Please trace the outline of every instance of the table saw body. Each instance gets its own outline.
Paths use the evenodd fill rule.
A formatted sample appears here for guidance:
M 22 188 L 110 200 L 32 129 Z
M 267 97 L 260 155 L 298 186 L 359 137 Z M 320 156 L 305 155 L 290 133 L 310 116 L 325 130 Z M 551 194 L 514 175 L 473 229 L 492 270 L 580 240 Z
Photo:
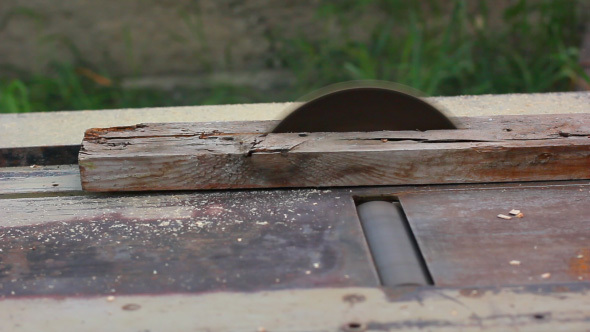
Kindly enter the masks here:
M 0 167 L 0 330 L 23 330 L 75 328 L 125 330 L 166 330 L 173 324 L 177 330 L 300 330 L 304 331 L 343 330 L 347 331 L 427 329 L 437 330 L 518 328 L 524 330 L 586 329 L 590 323 L 590 180 L 538 181 L 466 184 L 355 186 L 338 187 L 94 193 L 82 191 L 78 165 Z M 357 210 L 358 203 L 375 200 L 400 203 L 433 285 L 418 287 L 387 288 L 382 286 Z M 521 217 L 497 218 L 515 209 L 523 213 Z

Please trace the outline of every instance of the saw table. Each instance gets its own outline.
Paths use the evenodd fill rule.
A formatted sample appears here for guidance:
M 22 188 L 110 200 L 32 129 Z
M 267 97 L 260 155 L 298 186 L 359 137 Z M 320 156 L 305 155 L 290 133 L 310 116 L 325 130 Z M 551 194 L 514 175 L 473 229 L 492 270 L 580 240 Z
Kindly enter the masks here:
M 590 93 L 440 98 L 462 123 L 459 129 L 421 132 L 309 133 L 266 134 L 276 121 L 210 121 L 136 124 L 150 120 L 134 118 L 123 127 L 88 130 L 80 149 L 81 132 L 56 144 L 1 142 L 0 153 L 0 255 L 0 330 L 107 330 L 292 331 L 493 330 L 584 330 L 590 328 L 590 103 Z M 32 123 L 30 116 L 1 116 L 4 124 Z M 239 115 L 241 106 L 224 106 Z

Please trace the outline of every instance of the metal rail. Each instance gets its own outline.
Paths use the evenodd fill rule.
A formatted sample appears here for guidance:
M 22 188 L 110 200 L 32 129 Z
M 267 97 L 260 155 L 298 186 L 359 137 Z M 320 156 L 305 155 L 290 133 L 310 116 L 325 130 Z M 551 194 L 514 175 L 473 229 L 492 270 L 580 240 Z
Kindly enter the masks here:
M 413 237 L 411 230 L 399 203 L 383 201 L 370 201 L 357 206 L 358 214 L 382 284 L 388 287 L 411 286 L 420 286 L 432 284 L 431 279 L 424 263 L 418 247 Z

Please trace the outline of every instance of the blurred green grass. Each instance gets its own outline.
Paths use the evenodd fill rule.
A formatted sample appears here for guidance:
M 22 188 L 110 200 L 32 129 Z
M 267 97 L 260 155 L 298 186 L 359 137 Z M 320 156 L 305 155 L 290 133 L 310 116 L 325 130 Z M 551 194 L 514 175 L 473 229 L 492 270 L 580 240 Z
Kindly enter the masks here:
M 312 39 L 305 36 L 280 40 L 276 50 L 279 66 L 291 72 L 296 78 L 295 85 L 277 93 L 263 93 L 250 88 L 222 85 L 216 85 L 197 91 L 177 89 L 173 92 L 156 90 L 123 88 L 117 78 L 83 63 L 54 63 L 51 68 L 52 75 L 43 76 L 37 75 L 24 79 L 0 80 L 0 113 L 43 111 L 147 107 L 281 101 L 291 101 L 314 89 L 336 82 L 360 79 L 379 79 L 405 84 L 431 95 L 445 95 L 560 91 L 572 90 L 578 80 L 590 81 L 579 64 L 579 49 L 583 17 L 575 0 L 517 0 L 503 11 L 500 24 L 492 24 L 489 6 L 494 2 L 482 0 L 477 1 L 475 14 L 469 11 L 466 0 L 449 1 L 444 9 L 441 1 L 362 0 L 322 1 L 316 14 L 316 19 L 325 25 L 325 30 L 337 25 L 336 33 L 320 33 Z M 384 15 L 369 32 L 369 38 L 361 41 L 353 37 L 352 30 L 361 28 L 354 18 L 367 10 L 376 8 Z

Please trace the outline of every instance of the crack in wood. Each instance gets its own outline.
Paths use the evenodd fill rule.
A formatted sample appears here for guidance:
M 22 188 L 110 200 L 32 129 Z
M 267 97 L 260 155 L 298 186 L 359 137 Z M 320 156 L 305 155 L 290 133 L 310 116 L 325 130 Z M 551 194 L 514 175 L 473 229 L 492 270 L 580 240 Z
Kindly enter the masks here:
M 301 133 L 266 134 L 258 131 L 268 127 L 268 122 L 240 122 L 209 124 L 188 123 L 180 124 L 152 124 L 141 129 L 142 133 L 103 130 L 103 137 L 90 136 L 84 141 L 79 160 L 84 190 L 96 191 L 165 190 L 348 186 L 529 181 L 590 179 L 590 141 L 583 138 L 590 127 L 590 116 L 585 114 L 558 116 L 503 116 L 481 119 L 466 119 L 464 129 L 448 130 L 389 132 Z M 118 142 L 132 143 L 123 147 L 110 145 Z
M 561 131 L 557 134 L 561 137 L 586 137 L 590 138 L 590 133 L 575 133 L 563 132 Z
M 259 153 L 287 153 L 306 142 L 301 142 L 292 146 L 286 147 L 270 148 L 266 148 L 250 149 L 247 154 L 248 158 L 254 154 Z

